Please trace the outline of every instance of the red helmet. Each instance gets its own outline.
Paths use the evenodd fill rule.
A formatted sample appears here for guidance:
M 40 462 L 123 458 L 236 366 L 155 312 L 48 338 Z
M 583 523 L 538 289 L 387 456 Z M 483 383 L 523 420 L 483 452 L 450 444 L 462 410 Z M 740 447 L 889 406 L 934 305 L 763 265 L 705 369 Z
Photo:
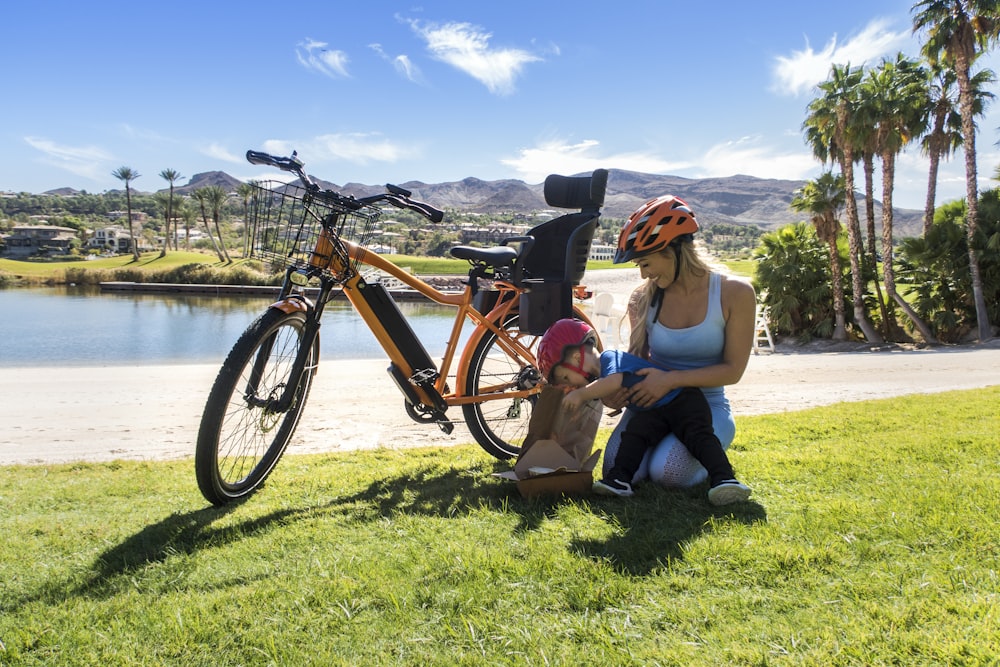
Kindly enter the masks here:
M 665 195 L 646 202 L 633 213 L 623 228 L 618 241 L 618 246 L 613 262 L 617 264 L 626 262 L 643 255 L 662 250 L 681 237 L 695 233 L 699 228 L 694 213 L 683 200 L 672 195 Z
M 546 380 L 552 381 L 551 374 L 556 367 L 564 363 L 567 349 L 579 347 L 587 343 L 597 346 L 597 337 L 595 331 L 588 324 L 576 319 L 567 318 L 559 320 L 548 328 L 539 343 L 537 350 L 537 359 L 539 371 Z M 581 368 L 568 366 L 582 375 L 586 375 Z

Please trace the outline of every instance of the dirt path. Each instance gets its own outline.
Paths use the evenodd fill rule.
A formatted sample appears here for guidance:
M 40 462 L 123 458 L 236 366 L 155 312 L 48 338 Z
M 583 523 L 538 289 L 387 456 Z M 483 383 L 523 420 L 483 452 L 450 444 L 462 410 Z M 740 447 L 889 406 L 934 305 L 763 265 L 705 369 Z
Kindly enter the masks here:
M 216 366 L 153 366 L 129 367 L 0 369 L 0 465 L 123 459 L 172 459 L 192 456 L 197 429 L 207 393 L 217 370 Z M 737 415 L 781 412 L 844 401 L 856 401 L 907 394 L 1000 385 L 1000 344 L 984 347 L 943 350 L 792 354 L 764 353 L 752 357 L 742 383 L 727 389 Z M 472 441 L 467 429 L 459 423 L 450 437 L 435 427 L 413 423 L 403 412 L 402 400 L 385 370 L 384 360 L 332 361 L 320 367 L 310 401 L 290 450 L 299 453 L 393 446 L 447 445 Z

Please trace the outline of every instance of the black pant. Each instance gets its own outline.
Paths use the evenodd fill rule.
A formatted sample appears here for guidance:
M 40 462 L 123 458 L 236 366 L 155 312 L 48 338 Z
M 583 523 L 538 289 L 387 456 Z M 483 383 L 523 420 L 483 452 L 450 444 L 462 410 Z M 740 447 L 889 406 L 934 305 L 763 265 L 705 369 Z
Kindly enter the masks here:
M 714 433 L 710 406 L 699 388 L 686 387 L 666 405 L 635 412 L 622 433 L 619 448 L 612 468 L 607 476 L 631 483 L 646 451 L 671 433 L 675 434 L 692 455 L 708 472 L 711 486 L 735 477 L 734 472 L 720 441 Z

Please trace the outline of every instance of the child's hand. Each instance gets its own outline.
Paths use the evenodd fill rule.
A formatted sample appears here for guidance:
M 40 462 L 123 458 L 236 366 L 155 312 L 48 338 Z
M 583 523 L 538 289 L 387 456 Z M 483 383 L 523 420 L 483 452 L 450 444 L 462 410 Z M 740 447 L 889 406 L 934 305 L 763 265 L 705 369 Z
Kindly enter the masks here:
M 566 394 L 563 398 L 562 404 L 568 412 L 574 412 L 580 408 L 584 401 L 584 399 L 581 392 L 577 390 L 573 390 Z

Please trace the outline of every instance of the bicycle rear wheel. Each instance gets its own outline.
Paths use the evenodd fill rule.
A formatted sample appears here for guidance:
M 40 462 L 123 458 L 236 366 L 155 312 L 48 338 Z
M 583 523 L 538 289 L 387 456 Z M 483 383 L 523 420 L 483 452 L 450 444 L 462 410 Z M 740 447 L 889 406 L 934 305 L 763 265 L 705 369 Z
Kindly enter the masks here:
M 314 367 L 318 357 L 318 337 L 309 353 L 293 399 L 287 410 L 279 411 L 273 405 L 290 384 L 293 365 L 302 343 L 306 317 L 302 312 L 288 313 L 271 308 L 250 325 L 231 350 L 215 381 L 206 404 L 199 431 L 195 456 L 196 477 L 201 494 L 212 504 L 221 505 L 246 497 L 260 487 L 278 462 L 294 432 L 309 393 Z
M 462 405 L 463 415 L 472 435 L 484 450 L 503 461 L 518 455 L 527 433 L 535 396 L 526 398 L 512 397 Z M 516 358 L 499 346 L 497 333 L 488 330 L 476 346 L 471 358 L 465 390 L 466 395 L 475 396 L 510 390 L 528 389 L 538 384 L 540 378 L 533 359 Z M 505 319 L 503 329 L 533 352 L 539 337 L 519 332 L 518 315 L 514 314 Z

